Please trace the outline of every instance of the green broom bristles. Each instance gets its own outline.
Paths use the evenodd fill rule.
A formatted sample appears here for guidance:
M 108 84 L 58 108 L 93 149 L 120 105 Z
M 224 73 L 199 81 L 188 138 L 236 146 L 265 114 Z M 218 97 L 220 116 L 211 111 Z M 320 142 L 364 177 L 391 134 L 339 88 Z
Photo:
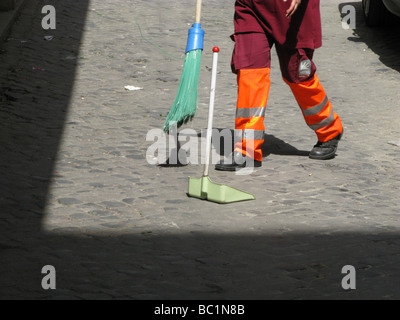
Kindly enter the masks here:
M 167 116 L 163 129 L 164 132 L 168 133 L 170 129 L 170 125 L 174 125 L 178 128 L 189 121 L 191 121 L 194 116 L 197 109 L 198 91 L 198 87 L 202 50 L 200 49 L 187 51 L 185 58 L 181 79 L 174 103 L 170 111 Z

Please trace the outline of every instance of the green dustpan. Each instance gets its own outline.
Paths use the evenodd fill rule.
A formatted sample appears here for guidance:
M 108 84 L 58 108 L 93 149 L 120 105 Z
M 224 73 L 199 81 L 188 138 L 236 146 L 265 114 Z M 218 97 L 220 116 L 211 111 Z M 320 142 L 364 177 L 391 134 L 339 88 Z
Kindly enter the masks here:
M 210 100 L 208 124 L 206 140 L 206 148 L 205 163 L 203 177 L 199 178 L 193 178 L 189 177 L 189 189 L 188 196 L 223 204 L 228 203 L 249 200 L 253 200 L 256 198 L 251 194 L 229 186 L 212 182 L 208 176 L 209 166 L 211 154 L 211 147 L 212 129 L 213 115 L 215 92 L 218 55 L 219 50 L 216 46 L 213 50 L 213 64 L 211 86 Z
M 229 186 L 212 182 L 208 176 L 204 176 L 200 178 L 189 178 L 189 196 L 222 204 L 227 203 L 249 200 L 253 200 L 256 198 L 251 194 Z

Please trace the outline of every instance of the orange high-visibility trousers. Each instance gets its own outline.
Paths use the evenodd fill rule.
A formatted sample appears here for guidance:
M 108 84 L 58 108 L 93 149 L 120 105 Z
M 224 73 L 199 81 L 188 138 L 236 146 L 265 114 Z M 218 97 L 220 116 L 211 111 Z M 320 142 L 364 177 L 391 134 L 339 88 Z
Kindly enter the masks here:
M 264 141 L 264 119 L 270 86 L 270 68 L 261 68 L 257 69 L 242 69 L 238 71 L 238 93 L 235 122 L 235 136 L 236 138 L 234 150 L 258 161 L 262 161 L 262 151 L 261 147 Z M 343 131 L 342 123 L 338 115 L 334 112 L 330 101 L 316 74 L 314 74 L 311 80 L 294 83 L 284 80 L 290 87 L 302 111 L 305 121 L 310 128 L 315 131 L 319 142 L 324 142 L 333 139 Z
M 332 105 L 328 98 L 326 93 L 319 80 L 316 74 L 314 74 L 311 80 L 296 83 L 290 82 L 284 78 L 284 81 L 288 84 L 292 91 L 296 100 L 302 111 L 305 121 L 310 128 L 314 130 L 320 142 L 325 142 L 334 138 L 340 134 L 343 130 L 341 121 L 338 115 L 333 110 Z
M 235 142 L 234 151 L 240 152 L 244 155 L 254 159 L 258 161 L 262 161 L 262 153 L 261 146 L 264 141 L 264 118 L 268 97 L 270 86 L 270 68 L 259 68 L 257 69 L 242 69 L 238 71 L 237 79 L 238 83 L 238 92 L 235 122 Z
M 236 141 L 234 150 L 239 152 L 258 161 L 262 161 L 262 147 L 265 127 L 263 123 L 270 85 L 269 77 L 271 64 L 270 49 L 274 41 L 265 34 L 261 33 L 246 33 L 242 34 L 234 34 L 235 46 L 232 56 L 232 71 L 237 74 L 238 82 L 238 94 L 236 111 L 235 128 L 240 138 Z M 337 114 L 333 112 L 332 105 L 316 74 L 316 67 L 312 59 L 314 50 L 290 48 L 276 45 L 282 76 L 291 89 L 302 111 L 306 123 L 316 134 L 319 142 L 325 142 L 339 135 L 343 130 L 341 121 Z

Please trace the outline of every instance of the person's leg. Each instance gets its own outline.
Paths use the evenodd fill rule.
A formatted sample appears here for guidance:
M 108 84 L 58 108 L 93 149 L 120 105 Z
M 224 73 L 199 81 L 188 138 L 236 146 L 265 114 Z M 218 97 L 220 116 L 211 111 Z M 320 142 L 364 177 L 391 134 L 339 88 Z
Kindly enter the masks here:
M 316 66 L 312 60 L 313 54 L 313 50 L 309 49 L 288 49 L 277 45 L 277 51 L 280 63 L 281 70 L 284 81 L 289 85 L 302 111 L 305 120 L 307 124 L 317 134 L 318 142 L 310 152 L 310 158 L 323 160 L 333 158 L 337 149 L 337 144 L 342 135 L 343 131 L 341 120 L 337 114 L 333 111 L 332 105 L 327 95 L 316 74 Z
M 216 165 L 216 170 L 234 170 L 239 166 L 245 166 L 244 159 L 237 159 L 237 153 L 248 158 L 254 160 L 254 166 L 261 166 L 262 158 L 262 153 L 261 146 L 264 141 L 264 117 L 270 86 L 270 44 L 266 35 L 262 33 L 235 34 L 235 46 L 232 58 L 232 71 L 237 74 L 238 92 L 235 120 L 235 132 L 234 159 L 233 163 L 221 163 Z
M 239 70 L 237 79 L 238 83 L 238 94 L 235 118 L 235 136 L 240 139 L 235 142 L 234 151 L 240 152 L 244 155 L 257 161 L 262 161 L 262 153 L 261 146 L 264 141 L 264 118 L 270 86 L 270 68 L 259 68 L 257 69 L 245 69 Z

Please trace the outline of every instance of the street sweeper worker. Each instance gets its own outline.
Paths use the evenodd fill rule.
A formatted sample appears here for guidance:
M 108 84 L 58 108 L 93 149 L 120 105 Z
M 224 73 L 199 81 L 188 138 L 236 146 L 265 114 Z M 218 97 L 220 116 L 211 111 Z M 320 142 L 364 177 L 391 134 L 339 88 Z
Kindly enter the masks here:
M 316 66 L 313 61 L 313 51 L 322 45 L 320 9 L 320 0 L 237 0 L 235 4 L 234 25 L 234 34 L 232 38 L 235 42 L 231 63 L 233 72 L 237 74 L 238 90 L 235 123 L 235 141 L 232 161 L 223 161 L 215 165 L 217 170 L 232 171 L 245 166 L 260 167 L 262 163 L 262 152 L 261 147 L 264 141 L 264 118 L 270 86 L 271 48 L 275 45 L 284 82 L 289 86 L 303 114 L 306 123 L 316 134 L 318 141 L 309 153 L 311 159 L 327 160 L 335 157 L 338 144 L 343 132 L 342 124 L 339 117 L 333 110 L 332 105 L 316 74 Z

